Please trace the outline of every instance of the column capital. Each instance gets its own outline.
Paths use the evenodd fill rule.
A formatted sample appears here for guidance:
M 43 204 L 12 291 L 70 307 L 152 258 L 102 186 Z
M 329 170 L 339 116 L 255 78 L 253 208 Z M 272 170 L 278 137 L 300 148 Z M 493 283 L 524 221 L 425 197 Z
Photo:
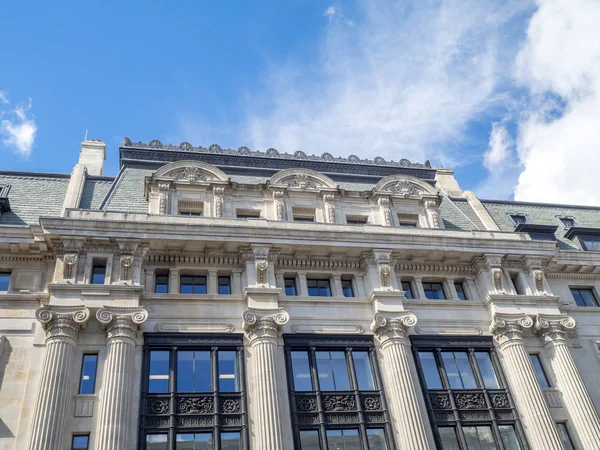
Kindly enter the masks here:
M 248 309 L 243 312 L 243 328 L 248 338 L 252 342 L 264 339 L 270 339 L 277 340 L 279 336 L 280 327 L 289 321 L 289 315 L 284 309 L 274 310 L 266 310 L 264 311 Z
M 36 318 L 41 324 L 46 333 L 46 341 L 55 339 L 60 340 L 64 340 L 72 345 L 76 345 L 78 338 L 80 329 L 85 327 L 90 316 L 90 312 L 88 308 L 83 305 L 72 306 L 54 305 L 44 305 L 36 310 L 35 314 Z
M 493 334 L 495 340 L 502 346 L 511 343 L 522 342 L 524 330 L 533 327 L 533 322 L 532 318 L 525 314 L 517 313 L 496 313 L 493 317 L 489 330 L 491 334 Z
M 540 337 L 544 344 L 547 344 L 561 342 L 566 342 L 567 332 L 574 329 L 576 325 L 575 319 L 565 314 L 554 315 L 538 314 L 534 326 L 537 335 Z
M 403 344 L 407 344 L 406 338 L 408 329 L 415 326 L 417 322 L 417 318 L 412 312 L 404 311 L 390 317 L 380 313 L 375 313 L 370 327 L 373 332 L 382 345 L 395 341 Z
M 107 333 L 107 341 L 122 339 L 135 342 L 139 328 L 140 330 L 148 317 L 148 313 L 143 307 L 122 307 L 112 306 L 110 307 L 102 307 L 96 312 L 96 319 L 100 322 Z

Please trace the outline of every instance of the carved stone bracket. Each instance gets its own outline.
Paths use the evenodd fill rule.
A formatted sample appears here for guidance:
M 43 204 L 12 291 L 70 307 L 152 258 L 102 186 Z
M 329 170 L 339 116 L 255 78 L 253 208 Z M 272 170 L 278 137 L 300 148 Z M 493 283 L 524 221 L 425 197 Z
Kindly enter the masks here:
M 289 320 L 289 315 L 286 311 L 282 309 L 271 311 L 264 311 L 247 309 L 243 313 L 243 328 L 249 340 L 253 343 L 259 340 L 268 339 L 277 340 L 279 336 L 281 326 L 285 325 Z
M 159 214 L 167 214 L 168 196 L 171 184 L 162 182 L 164 183 L 158 183 L 159 201 Z
M 334 205 L 335 195 L 331 194 L 324 194 L 323 197 L 324 202 L 325 206 L 326 216 L 327 214 L 328 223 L 335 223 L 335 207 Z
M 393 226 L 392 217 L 390 206 L 390 199 L 387 197 L 382 197 L 378 199 L 378 203 L 381 212 L 383 216 L 383 221 L 384 225 L 389 227 Z
M 533 282 L 534 292 L 535 295 L 549 295 L 545 288 L 545 276 L 541 260 L 538 258 L 527 258 L 526 265 L 529 271 L 531 278 Z
M 36 310 L 35 317 L 41 324 L 46 333 L 47 341 L 55 339 L 65 340 L 72 345 L 76 345 L 78 338 L 80 329 L 85 327 L 90 316 L 90 310 L 82 305 L 78 306 L 44 305 Z
M 122 339 L 134 343 L 137 336 L 138 332 L 143 326 L 148 317 L 148 313 L 143 307 L 120 307 L 113 306 L 109 307 L 101 307 L 96 314 L 96 319 L 100 322 L 107 333 L 107 341 Z
M 522 343 L 524 329 L 530 329 L 533 325 L 533 319 L 527 315 L 519 313 L 514 314 L 510 313 L 495 313 L 490 326 L 490 331 L 493 335 L 495 340 L 502 346 L 517 342 Z
M 63 257 L 64 268 L 63 277 L 66 280 L 74 279 L 76 270 L 75 270 L 78 260 L 78 253 L 66 253 Z
M 277 220 L 280 221 L 284 220 L 284 204 L 282 198 L 283 200 L 283 191 L 273 191 L 273 197 Z
M 536 333 L 546 345 L 547 344 L 562 342 L 566 343 L 568 333 L 575 329 L 576 323 L 573 318 L 565 314 L 555 315 L 538 314 L 534 326 Z
M 430 220 L 430 224 L 432 228 L 437 228 L 437 229 L 441 228 L 439 216 L 439 204 L 438 200 L 427 200 L 423 202 Z
M 370 327 L 373 332 L 382 345 L 384 345 L 393 341 L 398 341 L 404 344 L 408 344 L 407 338 L 407 332 L 409 328 L 414 327 L 417 323 L 417 318 L 413 313 L 406 311 L 400 312 L 391 317 L 378 313 L 374 314 Z
M 213 187 L 213 191 L 215 208 L 215 217 L 223 217 L 223 195 L 225 191 L 225 188 L 221 186 L 217 187 Z

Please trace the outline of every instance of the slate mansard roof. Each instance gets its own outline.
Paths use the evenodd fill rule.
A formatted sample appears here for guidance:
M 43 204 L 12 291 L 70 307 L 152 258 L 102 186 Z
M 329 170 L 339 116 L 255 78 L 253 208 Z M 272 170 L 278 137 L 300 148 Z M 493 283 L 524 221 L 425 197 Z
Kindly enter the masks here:
M 185 142 L 177 146 L 162 144 L 159 140 L 147 143 L 133 142 L 126 137 L 120 150 L 120 170 L 116 177 L 86 176 L 79 205 L 79 209 L 114 211 L 144 214 L 148 212 L 148 203 L 144 193 L 145 178 L 149 177 L 160 167 L 171 162 L 183 160 L 196 160 L 214 165 L 225 172 L 233 184 L 254 186 L 266 184 L 270 177 L 281 170 L 292 168 L 310 169 L 323 173 L 336 182 L 340 189 L 351 192 L 370 192 L 383 177 L 396 174 L 404 174 L 416 177 L 435 185 L 436 170 L 428 163 L 413 163 L 405 159 L 395 162 L 377 158 L 370 160 L 352 156 L 345 158 L 333 157 L 329 152 L 318 156 L 297 152 L 290 154 L 271 149 L 264 151 L 252 151 L 243 146 L 236 150 L 224 149 L 215 144 L 207 148 L 193 146 Z M 9 185 L 8 200 L 11 210 L 0 215 L 0 226 L 29 226 L 38 224 L 40 216 L 60 216 L 69 183 L 70 174 L 29 173 L 0 171 L 0 187 Z M 578 227 L 600 228 L 600 207 L 589 207 L 488 200 L 481 200 L 483 206 L 502 232 L 515 232 L 515 224 L 510 218 L 510 214 L 524 214 L 530 224 L 557 226 L 556 237 L 559 248 L 565 250 L 580 250 L 573 242 L 565 237 L 566 230 L 558 217 L 572 217 Z M 446 229 L 456 231 L 484 230 L 485 226 L 474 209 L 466 198 L 444 196 L 439 209 Z

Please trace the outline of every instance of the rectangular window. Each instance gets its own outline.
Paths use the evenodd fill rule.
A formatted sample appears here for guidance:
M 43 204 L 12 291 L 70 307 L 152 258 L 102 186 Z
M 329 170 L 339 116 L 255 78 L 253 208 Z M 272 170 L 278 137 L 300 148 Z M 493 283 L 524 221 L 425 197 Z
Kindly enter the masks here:
M 160 273 L 155 275 L 155 293 L 164 294 L 168 293 L 169 291 L 169 275 L 168 273 L 164 273 L 160 274 Z
M 540 358 L 538 354 L 530 354 L 530 359 L 533 366 L 539 383 L 542 388 L 549 388 L 550 384 L 543 367 Z
M 466 293 L 464 288 L 464 284 L 460 282 L 455 282 L 454 284 L 457 294 L 458 298 L 461 300 L 467 300 L 467 298 Z
M 351 337 L 304 335 L 284 335 L 290 392 L 291 409 L 293 417 L 295 448 L 302 450 L 344 449 L 349 450 L 388 450 L 391 430 L 384 407 L 382 388 L 380 384 L 372 337 Z M 363 422 L 364 427 L 358 428 L 359 420 Z M 367 447 L 362 446 L 367 441 Z
M 411 336 L 411 342 L 420 377 L 425 399 L 438 447 L 445 450 L 496 450 L 502 448 L 508 450 L 520 450 L 524 445 L 522 429 L 518 420 L 518 416 L 511 401 L 508 387 L 503 384 L 503 378 L 492 338 L 470 336 L 463 339 L 456 337 L 426 336 Z
M 85 395 L 94 394 L 95 390 L 95 382 L 97 366 L 98 356 L 97 354 L 84 354 L 82 361 L 82 366 L 79 389 L 79 395 Z
M 576 450 L 576 449 L 575 445 L 574 445 L 567 428 L 566 423 L 562 422 L 560 423 L 556 423 L 558 433 L 564 446 L 565 450 Z
M 185 294 L 207 294 L 206 276 L 186 276 L 182 275 L 180 278 L 180 293 Z
M 343 295 L 345 297 L 354 297 L 354 294 L 352 284 L 352 280 L 350 279 L 343 279 L 341 280 Z
M 585 238 L 581 237 L 580 239 L 582 246 L 585 251 L 600 251 L 600 239 L 596 238 L 586 237 Z
M 236 212 L 236 217 L 240 219 L 255 219 L 260 218 L 260 210 L 242 209 L 237 209 Z
M 331 296 L 330 281 L 327 279 L 307 279 L 308 295 L 311 296 Z
M 178 214 L 182 216 L 192 216 L 199 217 L 203 216 L 203 210 L 204 202 L 200 200 L 190 199 L 178 199 Z
M 575 224 L 574 219 L 575 218 L 565 217 L 558 218 L 562 224 L 564 228 L 570 228 L 574 226 Z
M 9 272 L 0 272 L 0 292 L 8 292 L 9 287 L 10 283 L 11 273 Z
M 294 222 L 301 222 L 314 223 L 315 221 L 314 217 L 310 217 L 294 216 Z
M 71 449 L 74 450 L 88 450 L 89 448 L 89 435 L 73 435 Z
M 527 219 L 525 215 L 519 214 L 514 214 L 509 216 L 515 225 L 528 223 L 527 222 Z
M 243 352 L 243 339 L 241 335 L 227 336 L 189 333 L 166 336 L 160 333 L 145 333 L 144 366 L 148 372 L 149 384 L 143 383 L 141 416 L 140 423 L 146 425 L 141 434 L 147 438 L 144 450 L 191 450 L 248 450 L 247 417 L 244 381 Z M 194 416 L 193 428 L 186 420 Z M 174 380 L 168 378 L 173 373 Z
M 231 294 L 231 280 L 230 276 L 219 276 L 218 279 L 218 294 L 224 295 L 228 295 Z
M 179 213 L 180 216 L 188 216 L 201 217 L 203 216 L 203 212 L 201 211 L 192 211 L 180 210 Z
M 570 288 L 572 294 L 575 301 L 578 306 L 599 306 L 595 295 L 593 289 L 587 288 Z
M 423 286 L 424 291 L 426 299 L 438 300 L 442 299 L 446 299 L 446 296 L 443 287 L 442 283 L 425 283 L 424 281 Z
M 367 216 L 361 216 L 354 215 L 350 216 L 346 216 L 346 223 L 349 225 L 366 225 L 368 220 Z
M 297 296 L 296 282 L 296 278 L 285 278 L 284 281 L 285 292 L 286 296 Z
M 101 284 L 105 284 L 106 269 L 106 265 L 104 264 L 94 264 L 92 269 L 91 284 L 95 284 L 99 285 Z
M 404 291 L 406 300 L 407 299 L 414 299 L 411 282 L 407 281 L 403 281 L 401 282 L 402 290 Z
M 418 225 L 418 220 L 419 218 L 417 214 L 399 213 L 397 215 L 398 222 L 398 226 L 400 227 L 411 228 L 416 228 Z

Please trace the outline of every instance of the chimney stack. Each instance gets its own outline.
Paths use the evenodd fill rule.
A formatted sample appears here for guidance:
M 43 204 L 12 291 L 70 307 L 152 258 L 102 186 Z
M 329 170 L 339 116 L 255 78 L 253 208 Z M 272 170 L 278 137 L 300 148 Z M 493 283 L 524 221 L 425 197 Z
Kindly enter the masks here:
M 104 162 L 106 158 L 106 144 L 99 140 L 87 140 L 81 143 L 81 149 L 78 163 L 82 165 L 87 169 L 87 173 L 92 176 L 103 176 Z

